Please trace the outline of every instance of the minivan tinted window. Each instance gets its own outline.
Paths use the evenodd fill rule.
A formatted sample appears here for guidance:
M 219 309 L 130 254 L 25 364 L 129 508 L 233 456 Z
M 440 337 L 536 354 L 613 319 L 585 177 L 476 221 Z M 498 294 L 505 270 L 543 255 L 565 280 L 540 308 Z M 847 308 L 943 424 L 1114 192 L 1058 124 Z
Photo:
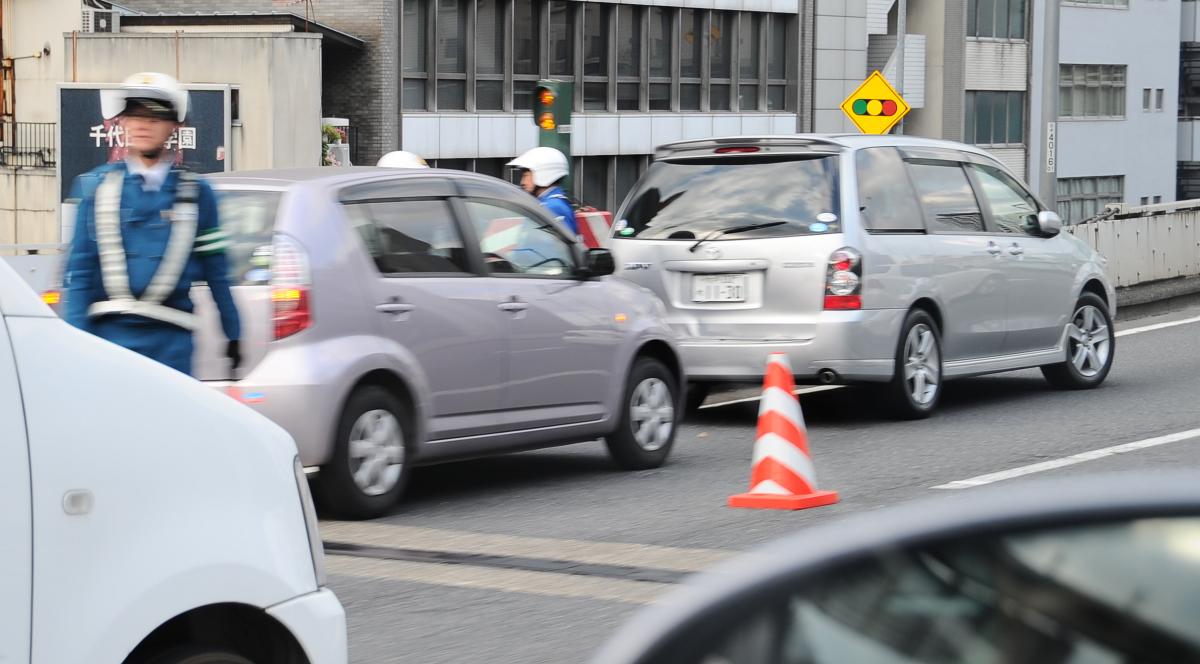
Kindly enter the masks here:
M 984 232 L 983 216 L 973 190 L 961 164 L 954 162 L 917 161 L 907 164 L 923 204 L 928 230 L 935 232 Z
M 813 158 L 763 159 L 749 158 L 655 162 L 638 183 L 618 217 L 617 236 L 625 238 L 695 240 L 723 231 L 739 230 L 720 239 L 740 239 L 837 233 L 842 230 L 838 202 L 838 158 L 831 154 Z
M 270 265 L 272 241 L 277 211 L 283 192 L 252 190 L 222 190 L 217 192 L 219 217 L 222 229 L 230 234 L 230 245 L 226 251 L 231 285 L 246 285 L 267 284 L 270 279 Z
M 916 194 L 906 173 L 903 160 L 897 149 L 888 147 L 858 150 L 856 161 L 857 183 L 861 215 L 868 229 L 874 232 L 924 232 L 925 228 L 922 212 L 917 202 Z

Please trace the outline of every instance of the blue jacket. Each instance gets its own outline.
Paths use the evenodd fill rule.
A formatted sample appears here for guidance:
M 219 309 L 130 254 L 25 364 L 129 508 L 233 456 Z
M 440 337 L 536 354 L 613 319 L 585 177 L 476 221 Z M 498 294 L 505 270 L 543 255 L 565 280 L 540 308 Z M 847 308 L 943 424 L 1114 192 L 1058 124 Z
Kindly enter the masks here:
M 66 299 L 64 319 L 74 326 L 97 334 L 126 347 L 132 346 L 113 336 L 126 334 L 153 334 L 157 329 L 176 334 L 186 331 L 169 324 L 133 316 L 116 316 L 128 320 L 123 332 L 107 325 L 104 330 L 86 313 L 93 303 L 109 299 L 103 285 L 96 237 L 95 216 L 96 190 L 106 175 L 114 170 L 125 173 L 120 206 L 122 238 L 126 254 L 130 289 L 134 297 L 140 297 L 157 271 L 168 243 L 171 222 L 162 214 L 173 207 L 180 174 L 174 169 L 158 191 L 144 192 L 138 177 L 128 175 L 124 161 L 99 167 L 79 177 L 74 186 L 71 197 L 80 199 L 64 278 Z M 228 340 L 240 339 L 240 322 L 230 288 L 227 260 L 223 251 L 202 255 L 193 253 L 175 290 L 162 304 L 188 313 L 194 309 L 190 296 L 191 283 L 199 281 L 207 282 L 220 313 L 222 328 Z M 208 183 L 198 177 L 198 236 L 219 229 L 216 195 Z
M 574 211 L 569 199 L 561 188 L 553 185 L 538 197 L 541 204 L 548 209 L 552 217 L 558 217 L 574 237 L 578 235 L 578 229 Z

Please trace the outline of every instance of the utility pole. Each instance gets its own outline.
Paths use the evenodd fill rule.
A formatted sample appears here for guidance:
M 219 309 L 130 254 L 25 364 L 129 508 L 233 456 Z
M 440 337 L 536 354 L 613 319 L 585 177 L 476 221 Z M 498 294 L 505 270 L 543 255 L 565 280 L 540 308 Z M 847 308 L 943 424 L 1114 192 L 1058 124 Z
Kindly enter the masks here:
M 1042 59 L 1041 126 L 1043 160 L 1038 169 L 1038 193 L 1044 203 L 1052 209 L 1057 209 L 1057 126 L 1059 95 L 1059 47 L 1060 25 L 1060 0 L 1044 0 Z
M 907 25 L 907 0 L 898 0 L 897 35 L 897 60 L 896 89 L 903 98 L 905 95 L 905 44 Z M 897 127 L 896 134 L 904 134 L 904 124 L 902 119 Z

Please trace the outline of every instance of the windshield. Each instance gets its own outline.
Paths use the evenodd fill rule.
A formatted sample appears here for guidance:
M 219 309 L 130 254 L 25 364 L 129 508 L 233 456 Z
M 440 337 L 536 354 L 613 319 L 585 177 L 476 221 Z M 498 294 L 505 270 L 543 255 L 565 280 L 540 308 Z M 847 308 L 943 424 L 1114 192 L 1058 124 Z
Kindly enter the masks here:
M 270 277 L 269 267 L 276 212 L 283 193 L 274 191 L 238 190 L 224 190 L 217 193 L 219 200 L 219 217 L 222 228 L 230 233 L 231 244 L 226 253 L 229 265 L 231 285 L 255 285 L 268 284 Z
M 841 231 L 838 203 L 837 156 L 828 155 L 804 159 L 735 159 L 691 160 L 684 162 L 657 162 L 650 167 L 626 202 L 617 220 L 617 237 L 651 239 L 696 240 L 712 235 L 714 241 L 834 233 Z M 754 226 L 732 235 L 728 230 Z

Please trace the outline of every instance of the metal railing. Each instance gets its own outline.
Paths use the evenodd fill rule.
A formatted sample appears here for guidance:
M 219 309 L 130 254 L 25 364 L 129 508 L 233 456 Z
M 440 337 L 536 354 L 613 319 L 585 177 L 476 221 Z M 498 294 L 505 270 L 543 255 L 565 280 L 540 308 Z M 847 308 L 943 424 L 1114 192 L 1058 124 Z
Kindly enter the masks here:
M 1082 240 L 1108 258 L 1108 274 L 1118 288 L 1167 279 L 1200 276 L 1200 200 L 1187 200 L 1165 204 L 1145 206 L 1108 205 L 1106 218 L 1096 218 L 1080 224 L 1065 227 L 1066 231 Z
M 1 122 L 0 127 L 0 165 L 14 167 L 55 167 L 57 159 L 57 123 L 11 122 Z

